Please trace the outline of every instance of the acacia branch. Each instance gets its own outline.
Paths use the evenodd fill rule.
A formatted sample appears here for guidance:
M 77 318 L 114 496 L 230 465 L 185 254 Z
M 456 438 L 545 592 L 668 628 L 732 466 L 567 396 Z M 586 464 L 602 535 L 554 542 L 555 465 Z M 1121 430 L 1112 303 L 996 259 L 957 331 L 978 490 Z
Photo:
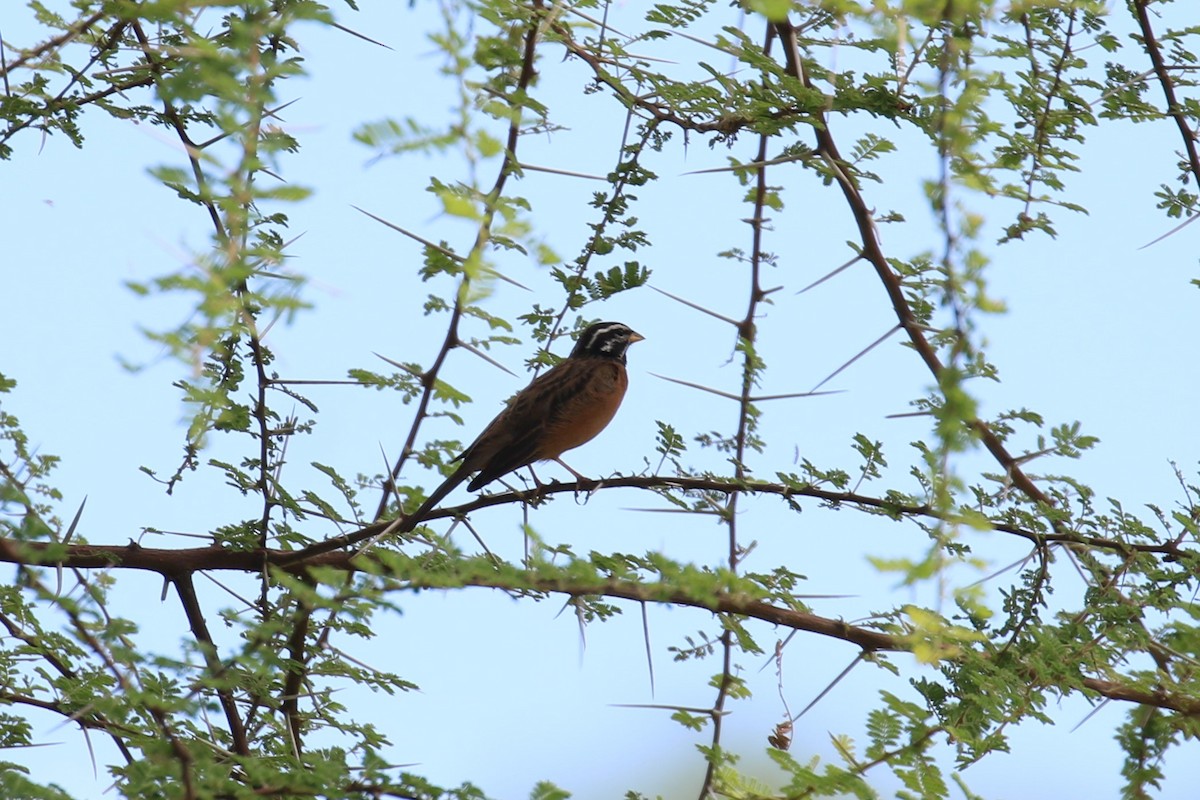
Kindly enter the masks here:
M 526 103 L 518 99 L 527 93 L 535 77 L 536 50 L 539 41 L 541 16 L 544 12 L 539 2 L 534 17 L 529 21 L 524 35 L 522 60 L 516 83 L 508 97 L 513 112 L 508 131 L 504 155 L 492 187 L 485 197 L 484 213 L 476 232 L 476 238 L 464 262 L 477 258 L 481 260 L 483 252 L 491 238 L 491 229 L 498 205 L 509 177 L 521 168 L 516 153 L 521 134 L 521 109 Z M 414 452 L 420 427 L 429 415 L 428 410 L 440 372 L 450 351 L 459 345 L 458 326 L 463 313 L 463 297 L 470 277 L 465 273 L 456 295 L 446 335 L 431 367 L 420 376 L 423 389 L 403 447 L 392 468 L 377 508 L 375 519 L 380 519 L 386 512 L 389 501 L 395 490 L 395 481 Z
M 111 94 L 135 87 L 147 85 L 153 81 L 148 78 L 137 79 L 125 84 L 114 84 L 106 89 L 72 98 L 66 102 L 63 102 L 73 87 L 82 83 L 87 70 L 116 49 L 121 35 L 129 23 L 123 21 L 117 23 L 98 39 L 88 62 L 80 69 L 70 69 L 71 78 L 58 94 L 47 102 L 42 114 L 30 114 L 23 121 L 12 124 L 0 136 L 0 142 L 6 142 L 22 130 L 34 126 L 40 120 L 60 110 L 67 109 L 73 110 L 80 109 Z M 0 68 L 0 73 L 3 77 L 5 92 L 9 91 L 8 80 L 8 73 L 14 67 L 10 66 L 7 70 Z M 59 44 L 64 44 L 59 36 L 59 40 L 50 40 Z M 47 126 L 43 124 L 35 127 L 45 130 Z M 92 17 L 93 22 L 101 15 L 97 14 Z M 0 41 L 0 49 L 4 45 Z M 85 20 L 85 25 L 90 26 Z
M 318 563 L 323 556 L 353 546 L 385 533 L 396 521 L 384 520 L 297 550 L 233 550 L 219 545 L 186 549 L 150 548 L 134 543 L 127 545 L 61 544 L 0 538 L 0 562 L 26 565 L 53 564 L 83 568 L 120 567 L 153 571 L 168 577 L 187 571 L 254 571 L 273 566 L 290 569 L 306 564 Z M 846 503 L 878 515 L 896 519 L 909 518 L 953 522 L 962 521 L 924 504 L 914 504 L 852 492 L 826 490 L 812 486 L 755 481 L 737 482 L 727 478 L 654 476 L 618 476 L 610 478 L 546 483 L 528 491 L 512 491 L 480 496 L 460 505 L 432 510 L 422 522 L 463 517 L 480 509 L 522 502 L 534 504 L 557 494 L 586 494 L 603 489 L 630 488 L 650 490 L 678 490 L 687 492 L 744 493 L 778 497 L 790 501 L 800 498 L 817 500 L 835 507 Z M 1158 555 L 1165 560 L 1200 561 L 1200 552 L 1182 546 L 1176 538 L 1159 543 L 1136 543 L 1066 531 L 1059 533 L 1043 532 L 992 519 L 991 531 L 1020 537 L 1033 544 L 1076 544 L 1120 554 L 1139 553 Z
M 769 135 L 760 134 L 754 169 L 755 177 L 752 217 L 747 221 L 751 228 L 751 249 L 747 308 L 743 319 L 736 325 L 741 346 L 742 366 L 734 451 L 735 482 L 743 484 L 748 476 L 745 461 L 747 448 L 755 425 L 752 396 L 760 369 L 755 353 L 757 329 L 754 322 L 761 302 L 765 297 L 760 280 L 761 269 L 767 257 L 763 247 L 768 191 L 767 179 Z M 737 644 L 732 626 L 724 625 L 720 636 L 722 670 L 716 696 L 711 709 L 712 728 L 711 745 L 714 751 L 720 747 L 726 705 L 735 680 L 733 657 Z M 728 532 L 727 566 L 731 573 L 736 575 L 744 552 L 739 540 L 737 512 L 741 491 L 731 491 L 722 515 Z M 709 757 L 699 796 L 700 800 L 705 800 L 711 793 L 717 774 L 717 760 Z M 774 30 L 767 24 L 763 55 L 769 55 Z
M 1033 138 L 1034 152 L 1030 154 L 1029 166 L 1025 181 L 1025 213 L 1029 214 L 1034 200 L 1034 187 L 1051 139 L 1050 129 L 1054 100 L 1059 99 L 1059 91 L 1063 83 L 1068 60 L 1072 54 L 1072 44 L 1078 11 L 1073 5 L 1067 12 L 1067 27 L 1063 36 L 1061 49 L 1050 65 L 1052 78 L 1049 82 L 1049 88 L 1045 93 L 1043 106 L 1035 116 Z M 1020 19 L 1025 32 L 1030 64 L 1030 85 L 1036 87 L 1042 76 L 1037 59 L 1032 27 L 1028 13 L 1022 13 Z
M 229 235 L 222 221 L 222 216 L 208 189 L 208 181 L 200 162 L 200 154 L 203 148 L 192 140 L 187 130 L 187 125 L 176 108 L 168 98 L 169 94 L 162 86 L 162 78 L 171 71 L 170 64 L 160 57 L 142 28 L 140 22 L 134 21 L 131 26 L 145 57 L 150 71 L 153 75 L 157 93 L 163 104 L 163 116 L 170 124 L 185 149 L 196 184 L 196 198 L 207 210 L 219 241 L 224 242 Z
M 775 109 L 771 117 L 816 115 L 817 123 L 812 126 L 817 142 L 816 154 L 825 160 L 834 179 L 842 190 L 853 215 L 863 249 L 861 255 L 871 263 L 884 287 L 900 325 L 906 332 L 911 344 L 934 377 L 939 379 L 946 371 L 934 347 L 925 336 L 925 328 L 916 317 L 907 301 L 899 278 L 892 270 L 878 240 L 873 215 L 856 182 L 846 170 L 847 163 L 841 155 L 827 124 L 826 112 L 807 109 Z M 754 120 L 727 116 L 707 121 L 685 117 L 633 94 L 605 68 L 609 60 L 592 52 L 571 37 L 569 28 L 562 26 L 555 29 L 568 51 L 588 64 L 598 80 L 609 86 L 628 107 L 640 109 L 659 122 L 667 122 L 687 131 L 718 134 L 729 136 L 752 124 Z M 978 436 L 985 448 L 1002 467 L 1017 488 L 1048 511 L 1055 505 L 1024 471 L 1019 460 L 1012 455 L 985 421 L 974 418 L 964 421 Z M 813 89 L 812 83 L 802 65 L 796 31 L 791 22 L 786 20 L 772 24 L 785 50 L 787 74 L 803 83 L 806 88 Z M 1052 515 L 1046 514 L 1051 526 L 1059 533 L 1064 533 L 1061 522 Z M 1200 160 L 1197 173 L 1200 178 Z
M 1152 63 L 1154 71 L 1167 103 L 1166 114 L 1174 118 L 1188 158 L 1189 171 L 1200 186 L 1200 154 L 1196 146 L 1197 133 L 1189 126 L 1186 115 L 1176 96 L 1175 83 L 1166 64 L 1148 12 L 1149 0 L 1134 0 L 1132 5 L 1142 36 L 1143 46 Z
M 845 169 L 847 163 L 841 155 L 831 132 L 824 112 L 816 112 L 820 123 L 812 127 L 817 143 L 816 153 L 825 159 L 852 212 L 862 247 L 862 256 L 872 264 L 888 296 L 900 325 L 904 328 L 912 345 L 935 379 L 941 379 L 945 369 L 933 346 L 925 336 L 925 328 L 916 317 L 904 295 L 900 279 L 891 268 L 879 242 L 871 208 L 863 196 L 857 183 Z M 1022 469 L 1018 460 L 1011 455 L 984 420 L 973 418 L 965 421 L 977 434 L 987 450 L 998 461 L 1017 488 L 1033 501 L 1048 510 L 1055 505 Z M 788 74 L 801 81 L 806 88 L 813 88 L 807 73 L 802 67 L 795 29 L 788 20 L 774 24 L 786 52 Z M 1065 529 L 1059 520 L 1047 514 L 1047 519 L 1056 531 L 1062 533 Z
M 474 587 L 513 591 L 530 591 L 563 594 L 573 597 L 600 596 L 640 602 L 664 603 L 745 617 L 844 641 L 869 652 L 908 652 L 914 644 L 910 638 L 900 634 L 845 622 L 770 603 L 748 593 L 719 590 L 699 594 L 686 592 L 672 585 L 613 579 L 581 580 L 542 576 L 532 572 L 510 573 L 504 576 L 474 572 L 458 574 L 430 573 L 411 562 L 411 570 L 402 562 L 383 564 L 374 561 L 372 571 L 384 570 L 388 577 L 399 582 L 395 589 L 404 591 Z M 143 548 L 135 545 L 115 546 L 75 545 L 66 550 L 56 546 L 54 554 L 81 568 L 115 566 L 162 572 L 167 569 L 236 569 L 250 572 L 266 564 L 300 575 L 310 567 L 356 570 L 368 566 L 363 557 L 344 551 L 324 554 L 297 566 L 286 551 L 230 551 L 220 546 L 179 550 Z M 1108 680 L 1084 677 L 1081 686 L 1106 698 L 1158 707 L 1189 716 L 1200 716 L 1200 698 L 1159 688 L 1150 690 Z M 45 553 L 51 546 L 40 543 L 22 543 L 31 555 Z M 8 550 L 0 546 L 0 561 Z M 1029 675 L 1029 680 L 1036 683 L 1036 675 Z
M 219 658 L 216 645 L 209 631 L 194 587 L 192 571 L 183 571 L 173 575 L 172 580 L 192 633 L 200 648 L 213 680 L 220 681 L 226 671 Z M 246 756 L 250 755 L 250 748 L 243 723 L 232 694 L 227 687 L 217 686 L 215 690 L 228 724 L 234 750 L 239 755 Z
M 58 36 L 54 37 L 31 49 L 19 58 L 7 63 L 5 67 L 0 70 L 0 76 L 6 78 L 16 70 L 37 59 L 60 48 L 85 33 L 109 12 L 105 10 L 101 10 L 84 19 L 77 21 Z M 117 30 L 125 24 L 118 22 L 112 30 Z
M 307 637 L 311 626 L 312 605 L 302 597 L 297 597 L 297 606 L 294 623 L 287 642 L 288 660 L 281 702 L 281 707 L 288 724 L 288 730 L 291 737 L 294 756 L 299 757 L 303 750 L 303 722 L 299 708 L 299 702 L 301 691 L 308 667 Z
M 0 695 L 4 701 L 34 706 L 58 713 L 85 728 L 92 728 L 106 732 L 127 763 L 133 764 L 134 758 L 123 737 L 129 735 L 131 731 L 110 721 L 100 712 L 74 708 L 60 701 L 48 701 L 24 696 L 4 690 Z M 26 647 L 64 677 L 73 680 L 78 679 L 75 670 L 46 644 L 44 637 L 32 635 L 7 615 L 0 613 L 0 622 L 10 635 L 24 643 Z

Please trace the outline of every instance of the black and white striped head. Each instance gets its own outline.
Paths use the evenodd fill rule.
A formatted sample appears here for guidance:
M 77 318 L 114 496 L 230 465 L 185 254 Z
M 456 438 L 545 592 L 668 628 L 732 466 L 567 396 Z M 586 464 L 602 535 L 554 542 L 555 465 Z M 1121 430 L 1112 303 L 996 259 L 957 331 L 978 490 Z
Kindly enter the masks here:
M 641 341 L 645 338 L 624 324 L 617 322 L 599 322 L 588 327 L 580 335 L 570 355 L 572 357 L 599 357 L 616 359 L 622 363 L 626 362 L 626 351 L 631 344 Z

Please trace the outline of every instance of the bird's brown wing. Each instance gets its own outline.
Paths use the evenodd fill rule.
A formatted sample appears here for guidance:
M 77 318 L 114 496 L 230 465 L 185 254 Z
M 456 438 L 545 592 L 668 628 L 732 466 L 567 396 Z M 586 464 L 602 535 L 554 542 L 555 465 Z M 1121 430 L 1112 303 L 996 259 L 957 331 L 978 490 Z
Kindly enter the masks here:
M 597 431 L 589 420 L 583 425 L 589 429 L 585 438 L 570 434 L 563 436 L 560 432 L 573 428 L 580 412 L 597 400 L 597 389 L 613 385 L 612 365 L 605 363 L 598 364 L 591 359 L 569 359 L 538 378 L 515 396 L 506 409 L 495 418 L 463 456 L 464 467 L 480 471 L 467 486 L 473 491 L 510 472 L 540 460 L 557 458 L 561 453 L 590 439 Z M 605 425 L 611 417 L 606 408 Z

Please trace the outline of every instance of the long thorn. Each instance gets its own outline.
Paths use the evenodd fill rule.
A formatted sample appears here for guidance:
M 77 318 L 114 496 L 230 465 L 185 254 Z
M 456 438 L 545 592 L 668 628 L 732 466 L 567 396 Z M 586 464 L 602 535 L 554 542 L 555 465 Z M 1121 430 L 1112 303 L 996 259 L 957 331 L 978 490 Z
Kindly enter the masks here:
M 887 332 L 858 353 L 814 387 L 814 392 L 854 363 L 856 361 L 901 329 L 901 325 L 898 323 Z
M 331 26 L 337 29 L 356 37 L 394 52 L 394 48 L 335 22 L 331 22 Z
M 465 342 L 460 342 L 459 346 L 465 349 L 503 371 L 513 377 L 518 377 L 516 374 L 504 366 L 499 362 L 479 349 Z
M 805 160 L 812 157 L 811 152 L 792 156 L 782 156 L 772 159 L 761 161 L 748 162 L 729 166 L 690 171 L 682 173 L 683 176 L 710 174 L 754 169 Z
M 812 708 L 825 696 L 859 663 L 863 660 L 863 656 L 860 652 L 847 667 L 791 720 L 795 722 Z
M 853 258 L 827 274 L 798 291 L 797 294 L 802 294 L 832 278 L 847 269 L 855 263 L 863 258 L 863 254 L 859 253 Z
M 1173 235 L 1185 227 L 1191 224 L 1198 219 L 1200 219 L 1200 213 L 1187 218 L 1169 231 L 1165 233 L 1144 245 L 1138 248 L 1138 250 L 1143 250 Z
M 743 399 L 739 395 L 715 389 L 703 385 L 661 375 L 651 372 L 650 374 L 654 377 L 674 383 L 703 391 L 722 397 L 739 402 Z
M 641 606 L 642 624 L 647 664 L 649 676 L 651 692 L 652 698 L 655 694 L 655 678 L 647 608 L 647 604 L 642 601 Z
M 735 320 L 668 292 L 665 291 L 651 285 L 649 288 L 680 303 L 725 322 L 737 328 L 741 324 Z
M 373 355 L 391 365 L 415 377 L 421 377 L 421 372 L 409 366 L 393 360 L 373 351 Z
M 460 263 L 465 261 L 464 257 L 445 247 L 422 237 L 404 228 L 363 209 L 351 203 L 352 208 L 382 224 Z
M 603 181 L 607 181 L 607 177 L 548 167 L 538 166 L 525 163 L 521 163 L 520 168 L 524 170 L 535 171 L 572 177 L 576 177 L 590 180 Z

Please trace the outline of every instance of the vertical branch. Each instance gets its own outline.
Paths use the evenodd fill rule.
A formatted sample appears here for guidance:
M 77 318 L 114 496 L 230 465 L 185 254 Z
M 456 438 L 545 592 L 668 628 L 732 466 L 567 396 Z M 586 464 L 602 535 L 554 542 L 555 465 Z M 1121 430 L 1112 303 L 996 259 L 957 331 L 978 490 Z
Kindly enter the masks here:
M 1051 137 L 1052 114 L 1054 101 L 1060 99 L 1059 91 L 1063 83 L 1068 60 L 1072 55 L 1078 9 L 1072 5 L 1069 10 L 1067 27 L 1061 41 L 1061 47 L 1050 65 L 1051 74 L 1048 89 L 1044 91 L 1044 103 L 1035 118 L 1033 139 L 1034 151 L 1029 155 L 1030 163 L 1025 183 L 1026 199 L 1024 209 L 1026 216 L 1030 213 L 1034 198 L 1033 194 L 1038 173 L 1042 168 Z M 1043 77 L 1036 56 L 1037 51 L 1030 19 L 1028 13 L 1022 13 L 1020 19 L 1026 34 L 1026 46 L 1029 52 L 1030 76 L 1030 85 L 1037 86 Z
M 237 211 L 226 240 L 227 264 L 248 264 L 251 207 L 254 199 L 253 185 L 261 166 L 260 147 L 261 127 L 271 96 L 270 86 L 271 78 L 264 71 L 259 48 L 254 46 L 248 69 L 248 121 L 239 129 L 242 157 L 235 172 L 238 184 L 233 187 L 238 196 L 232 206 Z M 259 546 L 265 550 L 270 544 L 271 515 L 276 502 L 273 474 L 276 468 L 274 438 L 267 396 L 271 381 L 266 371 L 270 356 L 264 347 L 257 323 L 258 307 L 249 288 L 248 278 L 236 286 L 241 324 L 245 327 L 255 373 L 255 392 L 252 413 L 256 424 L 259 453 L 257 468 L 257 488 L 262 500 L 262 509 L 258 523 Z M 260 579 L 259 614 L 265 621 L 270 615 L 269 591 L 271 581 L 265 570 Z M 247 13 L 247 20 L 256 26 L 254 41 L 265 38 L 264 25 L 254 12 Z
M 223 680 L 226 670 L 219 657 L 217 648 L 207 627 L 190 572 L 185 572 L 173 577 L 172 581 L 188 621 L 190 629 L 200 647 L 212 680 L 217 681 Z M 234 751 L 240 755 L 250 755 L 250 749 L 244 726 L 231 691 L 228 687 L 216 686 L 215 690 L 227 721 Z
M 193 141 L 188 133 L 186 123 L 168 98 L 169 94 L 162 85 L 162 78 L 169 70 L 145 33 L 139 21 L 132 21 L 131 27 L 145 56 L 151 72 L 155 75 L 157 93 L 163 104 L 163 115 L 170 123 L 176 135 L 184 146 L 197 188 L 196 196 L 208 212 L 210 220 L 215 230 L 218 241 L 224 241 L 228 235 L 220 213 L 213 199 L 208 180 L 201 165 L 200 155 L 203 148 Z
M 262 123 L 268 112 L 275 73 L 263 62 L 259 41 L 267 40 L 275 48 L 278 39 L 269 31 L 274 21 L 266 12 L 247 10 L 242 21 L 253 34 L 247 47 L 245 95 L 232 98 L 220 94 L 216 100 L 245 113 L 237 127 L 201 145 L 195 142 L 161 78 L 171 70 L 171 64 L 155 48 L 137 20 L 130 24 L 146 59 L 158 81 L 158 93 L 164 105 L 164 114 L 185 148 L 196 186 L 196 198 L 207 209 L 222 264 L 231 269 L 227 287 L 236 305 L 230 311 L 229 329 L 239 337 L 245 335 L 255 373 L 255 388 L 251 410 L 258 440 L 257 467 L 254 486 L 263 501 L 257 525 L 259 548 L 270 547 L 271 514 L 278 501 L 274 473 L 279 465 L 267 393 L 272 382 L 266 368 L 272 357 L 264 345 L 258 324 L 261 302 L 249 283 L 255 267 L 250 240 L 255 225 L 255 178 L 262 168 Z M 226 674 L 203 618 L 190 573 L 175 579 L 176 589 L 214 681 Z M 220 203 L 200 162 L 204 148 L 235 135 L 241 154 L 226 181 L 230 195 Z M 236 753 L 249 754 L 248 739 L 230 688 L 217 688 L 217 695 L 226 717 Z M 271 613 L 269 597 L 271 581 L 265 570 L 261 575 L 257 605 L 260 618 L 265 621 Z M 240 371 L 236 338 L 232 337 L 223 355 L 226 371 L 219 382 Z
M 943 235 L 942 270 L 945 282 L 943 301 L 949 304 L 953 311 L 956 335 L 951 356 L 952 363 L 961 356 L 961 348 L 966 340 L 964 325 L 965 313 L 958 300 L 959 296 L 956 273 L 953 266 L 955 252 L 958 247 L 958 240 L 951 212 L 951 198 L 953 189 L 952 172 L 952 145 L 948 129 L 949 115 L 946 110 L 951 107 L 950 88 L 953 75 L 951 64 L 951 58 L 955 45 L 948 21 L 941 24 L 942 36 L 938 68 L 938 97 L 941 113 L 937 114 L 935 125 L 938 166 L 938 182 L 934 200 L 936 216 Z M 949 454 L 943 447 L 943 461 L 940 467 L 944 475 L 949 468 L 947 461 Z M 944 368 L 939 370 L 938 377 L 947 372 Z
M 521 133 L 522 114 L 518 112 L 527 104 L 524 98 L 534 80 L 537 47 L 540 37 L 544 10 L 540 1 L 534 3 L 534 12 L 528 21 L 523 37 L 522 55 L 516 83 L 507 98 L 514 111 L 508 129 L 504 154 L 493 185 L 484 197 L 484 212 L 480 221 L 473 244 L 464 260 L 464 264 L 480 261 L 491 237 L 491 230 L 504 188 L 509 178 L 521 168 L 516 156 Z M 394 483 L 413 454 L 421 425 L 428 416 L 428 409 L 439 373 L 450 351 L 459 345 L 458 326 L 463 313 L 463 301 L 471 281 L 471 275 L 465 271 L 458 286 L 446 335 L 432 366 L 420 376 L 423 389 L 403 447 L 390 472 L 390 480 L 386 482 L 375 515 L 376 521 L 384 516 L 393 491 Z
M 761 133 L 755 158 L 755 186 L 752 215 L 747 221 L 752 230 L 752 245 L 749 259 L 750 275 L 749 299 L 745 315 L 738 325 L 739 348 L 742 353 L 742 376 L 738 405 L 738 415 L 735 443 L 734 473 L 737 485 L 743 485 L 748 476 L 745 460 L 749 441 L 754 429 L 756 412 L 752 405 L 753 389 L 761 366 L 756 351 L 756 319 L 759 305 L 766 296 L 761 285 L 761 269 L 766 257 L 763 247 L 766 203 L 768 192 L 766 177 L 770 135 Z M 733 653 L 735 646 L 734 619 L 726 618 L 720 639 L 722 654 L 722 671 L 716 697 L 711 710 L 713 729 L 712 746 L 699 796 L 703 800 L 711 795 L 719 761 L 716 750 L 720 745 L 726 704 L 735 681 L 733 673 Z M 739 540 L 737 516 L 741 490 L 731 491 L 722 514 L 727 530 L 726 565 L 735 576 L 739 569 L 742 552 Z M 769 56 L 775 31 L 768 23 L 763 56 Z
M 311 604 L 301 597 L 297 601 L 296 619 L 287 643 L 288 655 L 287 674 L 283 687 L 281 706 L 292 743 L 294 754 L 298 759 L 303 751 L 302 722 L 299 710 L 299 699 L 307 669 L 307 654 L 306 643 L 313 609 Z M 311 582 L 306 575 L 303 580 L 311 589 Z
M 960 271 L 955 269 L 955 258 L 960 248 L 959 234 L 952 208 L 954 189 L 952 161 L 955 154 L 955 143 L 951 138 L 957 131 L 958 120 L 952 120 L 954 105 L 951 100 L 951 81 L 957 77 L 954 68 L 957 50 L 951 22 L 944 18 L 940 25 L 942 45 L 939 49 L 937 73 L 937 89 L 938 107 L 935 124 L 938 179 L 937 188 L 932 194 L 935 216 L 942 235 L 941 273 L 943 277 L 942 302 L 951 309 L 954 335 L 950 338 L 949 365 L 942 365 L 935 374 L 939 391 L 946 396 L 960 385 L 962 380 L 961 365 L 965 350 L 969 345 L 967 311 L 963 304 Z M 962 440 L 953 433 L 964 431 L 967 420 L 956 420 L 950 427 L 939 427 L 937 439 L 929 469 L 929 485 L 934 507 L 948 510 L 953 508 L 955 500 L 953 489 L 954 469 L 952 458 Z M 945 548 L 946 526 L 938 525 L 932 534 L 940 547 Z M 938 570 L 938 597 L 943 595 L 944 571 Z M 944 13 L 948 15 L 952 9 L 946 8 Z M 938 416 L 937 426 L 943 422 Z
M 1197 132 L 1188 124 L 1187 115 L 1175 92 L 1175 84 L 1162 53 L 1162 48 L 1155 33 L 1148 11 L 1150 0 L 1134 0 L 1131 6 L 1141 31 L 1143 46 L 1150 59 L 1157 79 L 1163 92 L 1167 105 L 1166 114 L 1174 118 L 1187 155 L 1189 171 L 1200 187 L 1200 153 L 1197 149 Z
M 925 335 L 926 328 L 917 318 L 907 300 L 900 280 L 889 264 L 880 244 L 871 210 L 856 181 L 845 169 L 846 161 L 841 155 L 823 113 L 819 113 L 818 123 L 812 126 L 817 143 L 816 154 L 824 160 L 841 191 L 854 218 L 862 247 L 862 256 L 871 264 L 886 292 L 899 323 L 904 330 L 913 348 L 936 380 L 941 380 L 945 368 L 933 345 Z M 975 418 L 965 421 L 978 435 L 984 446 L 1002 467 L 1015 486 L 1031 500 L 1048 512 L 1055 505 L 1025 472 L 1020 463 L 984 421 Z M 813 87 L 802 67 L 794 26 L 786 19 L 774 25 L 786 53 L 788 74 L 802 81 L 807 88 Z M 1047 513 L 1048 520 L 1056 532 L 1063 533 L 1067 530 L 1060 516 Z

